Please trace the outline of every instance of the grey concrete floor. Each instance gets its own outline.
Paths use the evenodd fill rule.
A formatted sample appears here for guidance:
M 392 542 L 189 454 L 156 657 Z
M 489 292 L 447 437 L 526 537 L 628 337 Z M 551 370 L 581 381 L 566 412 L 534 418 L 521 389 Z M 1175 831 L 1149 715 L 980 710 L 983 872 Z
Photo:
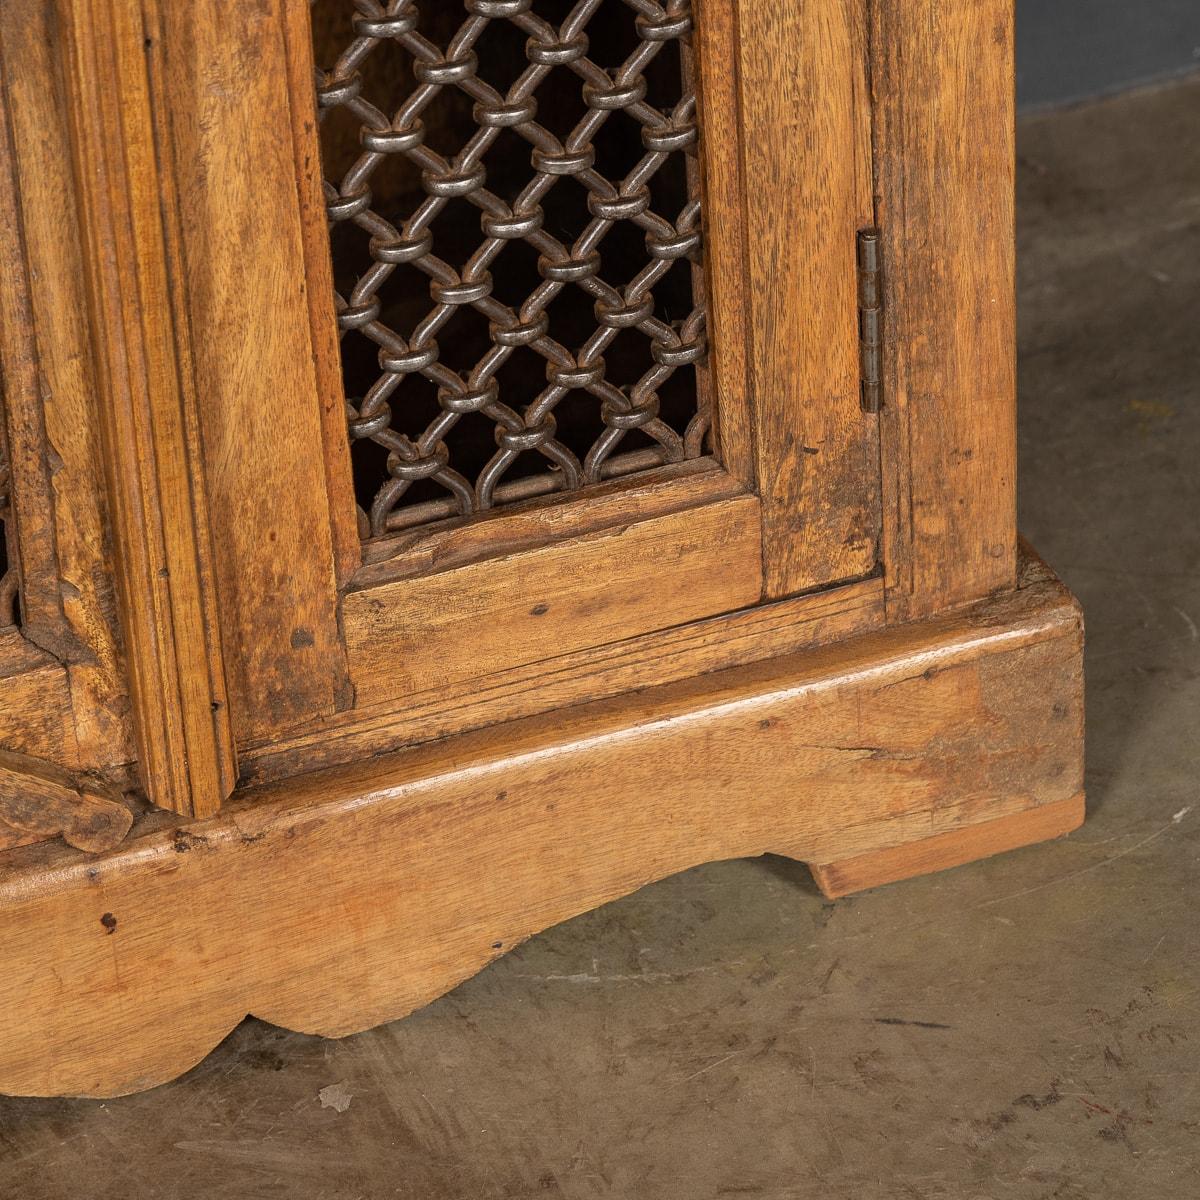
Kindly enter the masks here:
M 179 1082 L 118 1102 L 0 1100 L 0 1194 L 3 1198 L 286 1197 L 296 1199 L 540 1197 L 699 1200 L 710 1197 L 951 1200 L 1125 1200 L 1200 1197 L 1200 816 L 1196 735 L 1200 721 L 1200 82 L 1035 119 L 1020 130 L 1022 526 L 1083 600 L 1089 621 L 1089 823 L 1071 839 L 831 904 L 818 897 L 803 868 L 776 858 L 705 865 L 545 933 L 412 1018 L 335 1043 L 248 1022 Z

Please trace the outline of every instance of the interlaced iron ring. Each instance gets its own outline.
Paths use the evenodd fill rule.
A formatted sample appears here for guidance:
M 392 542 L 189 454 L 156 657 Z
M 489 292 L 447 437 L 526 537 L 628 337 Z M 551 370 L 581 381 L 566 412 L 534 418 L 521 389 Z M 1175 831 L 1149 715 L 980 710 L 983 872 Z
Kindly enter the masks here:
M 577 489 L 606 477 L 701 455 L 709 425 L 708 404 L 696 369 L 705 359 L 705 328 L 695 94 L 691 82 L 692 14 L 687 0 L 458 0 L 464 20 L 451 29 L 445 18 L 454 0 L 319 0 L 313 16 L 334 3 L 352 11 L 346 44 L 331 69 L 316 71 L 326 175 L 334 159 L 331 113 L 356 126 L 357 145 L 339 180 L 324 183 L 339 289 L 335 299 L 346 364 L 369 343 L 377 365 L 354 387 L 347 368 L 348 436 L 378 448 L 373 458 L 355 454 L 355 469 L 367 536 L 444 517 L 474 513 L 525 495 Z M 678 263 L 686 273 L 687 309 L 670 314 L 655 291 Z M 478 224 L 480 242 L 457 253 L 439 218 L 450 210 L 459 230 Z M 578 189 L 579 228 L 565 231 L 557 189 Z M 479 420 L 492 424 L 492 435 L 472 466 L 464 437 Z M 665 390 L 676 373 L 687 374 L 685 400 L 666 410 Z M 514 253 L 522 254 L 531 286 L 514 299 L 511 284 L 521 277 Z M 602 66 L 592 44 L 622 47 L 619 59 Z M 520 32 L 523 51 L 495 38 L 498 25 Z M 624 151 L 618 172 L 606 167 L 616 138 Z M 675 200 L 673 218 L 655 210 L 662 197 Z M 513 183 L 513 165 L 527 156 L 528 170 Z M 354 267 L 347 272 L 338 252 L 349 245 Z M 563 76 L 571 83 L 572 108 L 564 103 Z M 560 326 L 573 332 L 568 344 L 555 334 Z M 615 275 L 616 242 L 626 247 Z M 628 246 L 643 247 L 630 268 Z M 580 313 L 591 330 L 579 337 Z

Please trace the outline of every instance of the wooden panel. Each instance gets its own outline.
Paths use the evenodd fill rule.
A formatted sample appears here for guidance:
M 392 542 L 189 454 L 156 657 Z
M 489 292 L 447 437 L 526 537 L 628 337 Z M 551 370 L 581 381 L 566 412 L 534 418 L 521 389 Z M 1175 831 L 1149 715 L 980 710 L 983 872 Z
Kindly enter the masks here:
M 62 153 L 69 143 L 63 115 L 55 121 L 54 102 L 65 105 L 55 60 L 38 34 L 48 32 L 45 0 L 26 0 L 9 11 L 13 21 L 0 27 L 0 105 L 3 173 L 0 177 L 0 234 L 3 238 L 4 287 L 0 289 L 0 365 L 3 369 L 5 442 L 11 477 L 12 513 L 22 586 L 22 618 L 27 637 L 55 645 L 64 656 L 70 636 L 64 628 L 47 447 L 46 408 L 41 393 L 40 372 L 55 365 L 53 355 L 47 365 L 40 361 L 33 275 L 36 271 L 43 291 L 61 300 L 61 277 L 55 269 L 65 258 L 76 271 L 82 262 L 75 226 L 61 210 L 73 192 L 68 157 Z M 57 197 L 65 228 L 56 262 L 52 246 L 43 245 L 39 204 L 53 205 Z M 87 328 L 74 313 L 67 329 L 68 347 L 86 364 Z M 73 297 L 84 310 L 82 279 Z M 92 383 L 86 368 L 77 382 Z M 31 136 L 41 121 L 42 139 Z M 98 503 L 99 489 L 95 486 L 90 493 Z
M 1038 811 L 1078 795 L 1082 774 L 1081 638 L 1078 609 L 1055 583 L 1043 581 L 1010 599 L 948 619 L 902 626 L 826 649 L 563 711 L 553 721 L 522 722 L 249 792 L 211 821 L 148 834 L 121 850 L 81 862 L 33 848 L 11 852 L 0 892 L 0 1092 L 109 1095 L 152 1086 L 190 1067 L 248 1013 L 294 1029 L 336 1036 L 403 1015 L 444 992 L 538 930 L 701 861 L 773 851 L 824 864 L 1020 814 L 1036 823 Z
M 299 735 L 242 753 L 243 781 L 261 781 L 357 760 L 395 749 L 573 705 L 822 645 L 879 627 L 884 620 L 882 579 L 873 578 L 791 599 L 748 608 L 512 669 L 403 697 L 398 708 L 393 703 L 337 717 Z
M 865 50 L 862 0 L 796 0 L 790 3 L 740 3 L 738 9 L 746 231 L 748 258 L 752 401 L 759 487 L 763 502 L 765 595 L 774 598 L 872 572 L 878 560 L 879 513 L 878 419 L 862 411 L 859 393 L 856 232 L 873 223 L 868 155 L 869 109 L 865 102 Z
M 41 710 L 10 695 L 9 700 L 31 725 L 29 752 L 74 766 L 76 751 L 82 764 L 98 770 L 127 762 L 134 754 L 133 728 L 120 641 L 103 492 L 96 378 L 91 350 L 85 274 L 58 29 L 52 0 L 11 0 L 0 23 L 0 221 L 0 351 L 19 566 L 22 580 L 22 633 L 67 668 L 59 680 L 62 699 Z M 46 742 L 44 718 L 63 724 Z
M 233 723 L 239 741 L 263 737 L 351 702 L 337 623 L 337 547 L 346 544 L 333 530 L 354 519 L 352 499 L 331 495 L 325 442 L 329 346 L 312 332 L 304 219 L 312 220 L 310 201 L 301 202 L 294 133 L 312 114 L 294 114 L 289 100 L 292 77 L 285 36 L 285 0 L 200 0 L 187 4 L 161 4 L 161 35 L 150 56 L 161 68 L 182 218 L 185 280 L 206 463 Z
M 738 94 L 736 0 L 697 0 L 694 38 L 698 123 L 702 133 L 700 145 L 706 283 L 708 296 L 707 333 L 709 342 L 708 379 L 713 393 L 714 441 L 720 461 L 730 473 L 749 485 L 755 482 L 755 467 L 747 355 L 749 302 L 746 268 L 746 230 L 740 140 L 742 135 Z
M 746 606 L 757 599 L 761 588 L 759 510 L 757 498 L 743 496 L 607 529 L 417 578 L 372 587 L 346 595 L 343 615 L 349 661 L 359 704 L 365 705 L 470 679 Z
M 878 209 L 883 257 L 885 310 L 883 442 L 885 535 L 884 556 L 890 619 L 910 619 L 1014 585 L 1016 555 L 1015 494 L 1015 417 L 1013 51 L 1011 0 L 875 0 L 871 41 Z
M 548 495 L 535 500 L 513 503 L 438 526 L 395 534 L 363 548 L 373 558 L 354 575 L 355 589 L 441 571 L 502 554 L 514 554 L 606 528 L 746 494 L 746 488 L 720 468 L 712 458 L 702 458 L 658 467 L 633 476 L 590 486 L 586 499 L 563 502 L 561 495 Z
M 325 468 L 330 499 L 331 532 L 338 583 L 346 583 L 361 561 L 362 549 L 356 517 L 339 342 L 333 303 L 334 279 L 319 149 L 310 2 L 286 0 L 282 13 L 292 124 L 293 145 L 316 388 L 323 432 Z
M 188 374 L 188 346 L 176 319 L 179 298 L 168 272 L 168 254 L 174 228 L 175 199 L 158 157 L 152 123 L 141 10 L 126 3 L 79 0 L 61 12 L 72 88 L 72 116 L 100 402 L 98 406 L 124 638 L 136 719 L 141 783 L 157 805 L 200 817 L 215 812 L 235 783 L 235 771 L 218 636 L 195 407 Z

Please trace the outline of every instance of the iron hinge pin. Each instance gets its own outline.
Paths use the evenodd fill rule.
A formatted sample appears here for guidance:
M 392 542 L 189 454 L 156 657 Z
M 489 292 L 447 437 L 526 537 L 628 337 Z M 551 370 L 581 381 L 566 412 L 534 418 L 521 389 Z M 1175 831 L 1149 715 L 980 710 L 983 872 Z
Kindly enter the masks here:
M 880 268 L 879 230 L 874 228 L 860 231 L 857 236 L 858 294 L 860 360 L 860 396 L 862 409 L 869 413 L 879 413 L 882 404 L 881 375 L 882 295 Z

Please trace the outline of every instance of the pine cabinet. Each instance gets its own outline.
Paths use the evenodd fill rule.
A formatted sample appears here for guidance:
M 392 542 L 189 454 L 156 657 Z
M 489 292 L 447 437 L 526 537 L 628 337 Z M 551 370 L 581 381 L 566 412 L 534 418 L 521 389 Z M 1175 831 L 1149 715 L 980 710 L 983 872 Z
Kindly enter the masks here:
M 1081 621 L 1073 599 L 1016 536 L 1011 13 L 1007 0 L 199 0 L 9 0 L 0 34 L 0 305 L 6 558 L 0 598 L 0 1092 L 111 1095 L 165 1081 L 195 1063 L 246 1014 L 336 1037 L 411 1012 L 542 928 L 687 865 L 768 851 L 805 861 L 830 897 L 1066 833 L 1082 819 Z

